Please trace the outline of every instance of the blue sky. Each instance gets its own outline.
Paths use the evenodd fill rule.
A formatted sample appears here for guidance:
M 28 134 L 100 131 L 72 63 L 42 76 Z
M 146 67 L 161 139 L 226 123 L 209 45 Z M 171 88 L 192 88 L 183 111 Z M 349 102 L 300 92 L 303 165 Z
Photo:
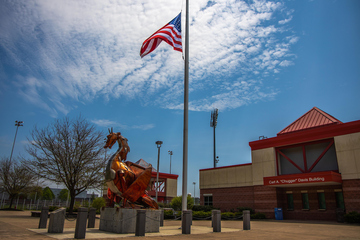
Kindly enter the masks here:
M 180 54 L 164 42 L 152 53 L 141 59 L 139 53 L 142 42 L 153 33 L 176 16 L 183 7 L 182 1 L 164 0 L 78 1 L 0 0 L 0 156 L 10 156 L 15 130 L 15 120 L 24 121 L 24 126 L 19 128 L 14 154 L 26 156 L 27 137 L 34 126 L 45 127 L 57 118 L 83 116 L 105 133 L 110 126 L 128 138 L 131 149 L 127 160 L 136 161 L 141 158 L 156 167 L 157 155 L 156 140 L 162 140 L 160 163 L 160 171 L 168 174 L 170 168 L 168 149 L 173 151 L 171 172 L 178 175 L 178 194 L 181 194 L 182 173 L 183 87 L 184 63 Z M 196 196 L 199 196 L 199 169 L 213 167 L 213 132 L 210 126 L 210 111 L 215 108 L 219 109 L 218 125 L 216 129 L 216 150 L 220 160 L 217 166 L 226 166 L 251 162 L 251 151 L 248 143 L 262 136 L 273 137 L 303 114 L 315 106 L 344 122 L 360 120 L 360 0 L 270 1 L 249 1 L 227 0 L 215 1 L 199 0 L 190 2 L 190 76 L 189 149 L 188 192 L 192 193 L 196 181 Z

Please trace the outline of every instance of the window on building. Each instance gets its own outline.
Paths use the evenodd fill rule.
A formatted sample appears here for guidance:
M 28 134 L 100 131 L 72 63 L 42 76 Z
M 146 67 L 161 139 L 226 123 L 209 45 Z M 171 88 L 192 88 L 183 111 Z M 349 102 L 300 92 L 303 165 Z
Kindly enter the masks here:
M 302 209 L 310 209 L 309 204 L 308 193 L 302 193 Z
M 318 199 L 319 209 L 326 209 L 325 194 L 324 192 L 318 192 Z
M 213 204 L 213 199 L 212 195 L 208 195 L 210 196 L 204 196 L 204 205 L 207 206 L 212 206 Z
M 287 209 L 290 210 L 294 210 L 294 209 L 293 194 L 287 194 Z
M 335 192 L 336 202 L 336 207 L 341 209 L 345 209 L 343 196 L 343 192 L 339 191 L 341 192 Z

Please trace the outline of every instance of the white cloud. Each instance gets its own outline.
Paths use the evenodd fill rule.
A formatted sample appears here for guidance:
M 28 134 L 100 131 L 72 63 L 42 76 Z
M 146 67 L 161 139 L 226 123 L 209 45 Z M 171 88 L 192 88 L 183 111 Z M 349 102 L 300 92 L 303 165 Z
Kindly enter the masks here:
M 125 125 L 111 120 L 105 119 L 92 119 L 91 122 L 101 127 L 105 127 L 109 128 L 114 127 L 118 127 L 122 129 L 133 129 L 148 130 L 153 128 L 156 126 L 153 124 L 133 125 L 129 126 L 130 125 Z
M 164 0 L 147 1 L 143 0 L 102 1 L 90 0 L 85 2 L 68 0 L 56 1 L 24 0 L 3 3 L 0 19 L 0 45 L 6 56 L 1 62 L 11 65 L 13 69 L 21 75 L 15 84 L 19 93 L 23 98 L 47 111 L 55 118 L 59 112 L 66 114 L 74 108 L 68 101 L 87 101 L 101 97 L 107 100 L 114 98 L 137 98 L 152 99 L 151 104 L 156 104 L 164 108 L 176 109 L 182 107 L 183 63 L 181 53 L 174 51 L 166 43 L 162 43 L 153 53 L 141 59 L 139 53 L 142 42 L 159 28 L 176 16 L 181 8 L 181 4 Z M 249 3 L 245 1 L 221 0 L 211 3 L 207 0 L 190 1 L 190 75 L 192 99 L 190 104 L 193 110 L 207 111 L 213 104 L 225 108 L 235 108 L 262 98 L 267 99 L 272 98 L 277 92 L 253 89 L 239 92 L 238 88 L 232 87 L 240 74 L 244 82 L 254 83 L 253 76 L 260 78 L 254 81 L 259 84 L 261 78 L 271 73 L 279 73 L 277 66 L 288 67 L 294 57 L 290 51 L 290 47 L 297 42 L 298 38 L 287 33 L 283 26 L 292 19 L 292 11 L 287 11 L 286 19 L 282 19 L 279 13 L 287 8 L 282 3 L 258 0 Z M 152 124 L 137 127 L 143 129 L 152 128 Z M 220 83 L 227 87 L 218 89 Z

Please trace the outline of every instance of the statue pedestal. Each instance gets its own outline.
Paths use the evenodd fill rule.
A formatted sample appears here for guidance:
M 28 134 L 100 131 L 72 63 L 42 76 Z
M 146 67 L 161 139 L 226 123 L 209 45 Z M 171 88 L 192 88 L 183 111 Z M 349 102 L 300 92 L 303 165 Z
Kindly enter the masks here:
M 99 230 L 116 233 L 135 233 L 136 225 L 136 219 L 137 209 L 111 208 L 102 208 L 101 210 L 100 223 Z M 145 233 L 159 232 L 160 224 L 160 218 L 161 210 L 156 210 L 146 209 L 146 216 Z

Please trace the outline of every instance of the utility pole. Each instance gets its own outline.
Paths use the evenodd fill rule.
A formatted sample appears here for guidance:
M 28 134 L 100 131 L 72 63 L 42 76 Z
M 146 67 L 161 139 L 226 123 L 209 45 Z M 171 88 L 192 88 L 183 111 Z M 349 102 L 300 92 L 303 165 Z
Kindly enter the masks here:
M 218 109 L 216 107 L 211 113 L 210 127 L 213 127 L 213 148 L 214 154 L 213 156 L 214 168 L 216 168 L 216 164 L 218 161 L 216 157 L 216 142 L 215 131 L 217 124 L 218 113 Z
M 15 144 L 17 134 L 18 128 L 19 126 L 23 126 L 22 123 L 23 125 L 23 121 L 15 121 L 16 131 L 13 144 L 11 153 L 10 158 L 10 163 L 12 158 L 12 157 Z

